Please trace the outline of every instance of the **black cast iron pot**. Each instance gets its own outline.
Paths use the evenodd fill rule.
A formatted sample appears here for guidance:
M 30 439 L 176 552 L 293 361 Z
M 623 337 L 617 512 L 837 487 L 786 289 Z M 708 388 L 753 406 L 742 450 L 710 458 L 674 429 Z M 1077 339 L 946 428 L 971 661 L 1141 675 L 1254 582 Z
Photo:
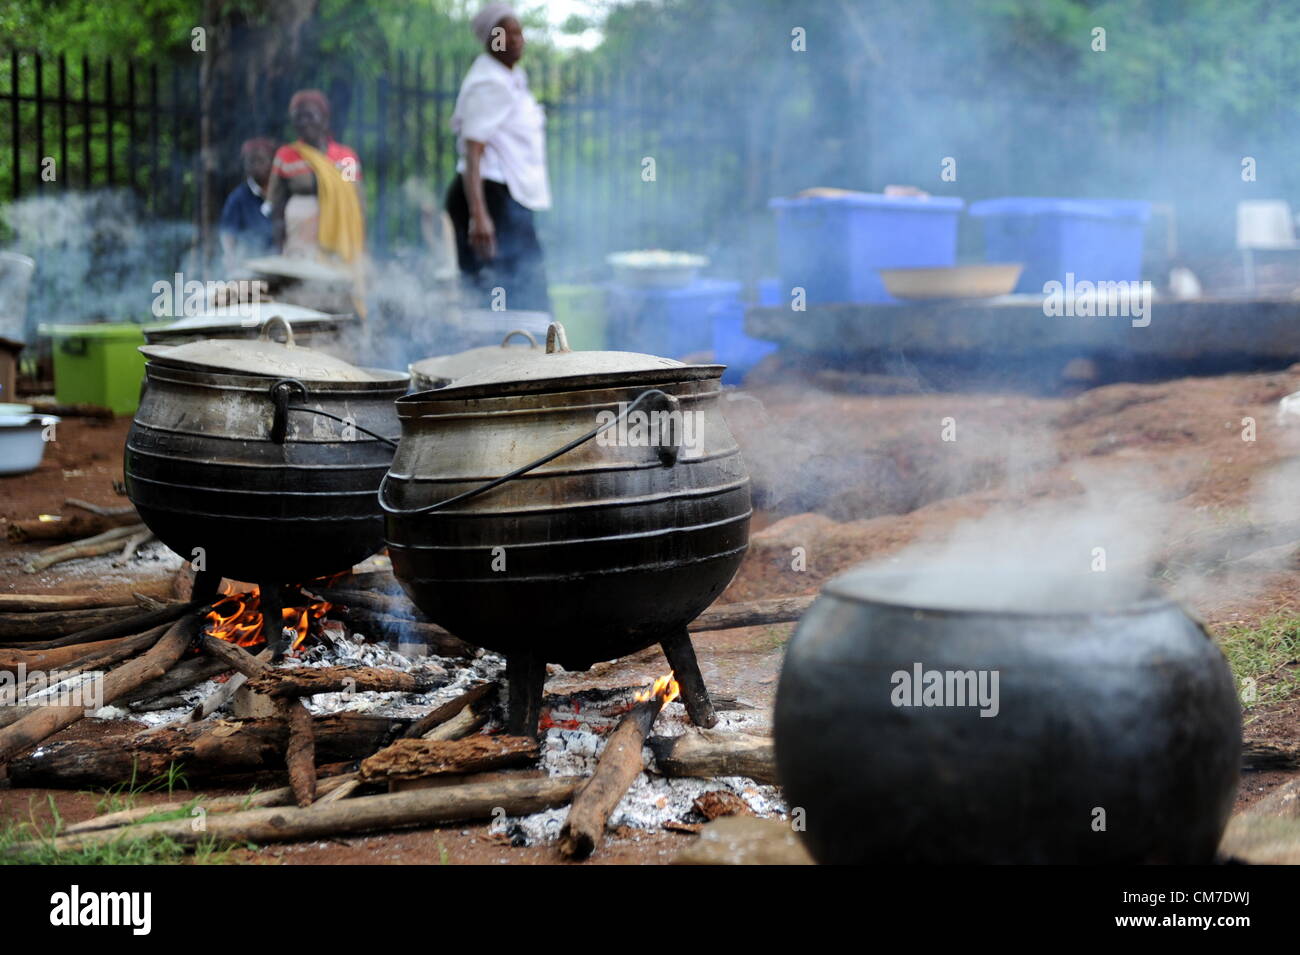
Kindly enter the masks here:
M 1176 604 L 1156 597 L 1114 602 L 1091 581 L 1041 591 L 1074 594 L 1073 600 L 997 606 L 993 581 L 982 609 L 922 606 L 942 602 L 893 596 L 917 585 L 915 579 L 857 570 L 830 583 L 802 621 L 786 654 L 776 702 L 775 740 L 780 779 L 790 805 L 805 810 L 805 843 L 821 863 L 1211 863 L 1234 798 L 1241 751 L 1240 710 L 1229 667 L 1208 634 Z M 973 671 L 975 704 L 957 705 Z M 930 672 L 945 674 L 939 693 Z M 979 700 L 981 672 L 986 703 Z
M 203 568 L 231 578 L 250 581 L 299 582 L 349 568 L 383 548 L 383 522 L 376 492 L 392 459 L 399 428 L 394 401 L 407 390 L 406 374 L 359 369 L 303 348 L 276 344 L 264 339 L 260 342 L 214 341 L 178 346 L 147 346 L 146 386 L 126 442 L 124 470 L 128 494 L 143 520 L 162 542 L 189 561 L 201 555 Z M 243 361 L 249 371 L 231 371 Z

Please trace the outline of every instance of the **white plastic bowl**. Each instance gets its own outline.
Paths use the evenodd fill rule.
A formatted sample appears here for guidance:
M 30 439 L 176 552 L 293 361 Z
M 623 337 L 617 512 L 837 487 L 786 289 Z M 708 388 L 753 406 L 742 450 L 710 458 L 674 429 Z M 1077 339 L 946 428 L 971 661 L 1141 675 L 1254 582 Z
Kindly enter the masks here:
M 33 414 L 0 415 L 0 475 L 10 475 L 26 473 L 36 469 L 42 461 L 46 443 L 43 439 L 43 430 L 47 424 L 57 424 L 60 419 L 54 416 Z

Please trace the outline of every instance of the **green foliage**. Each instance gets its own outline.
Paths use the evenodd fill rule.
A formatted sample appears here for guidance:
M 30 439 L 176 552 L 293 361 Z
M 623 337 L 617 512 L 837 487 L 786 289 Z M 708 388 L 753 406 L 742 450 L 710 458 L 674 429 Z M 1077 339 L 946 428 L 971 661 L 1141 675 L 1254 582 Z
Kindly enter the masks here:
M 1300 688 L 1300 617 L 1279 614 L 1265 619 L 1255 626 L 1236 625 L 1227 628 L 1216 638 L 1231 667 L 1239 689 L 1247 678 L 1256 681 L 1255 699 L 1243 699 L 1243 708 L 1248 710 L 1260 705 L 1284 702 L 1293 699 Z

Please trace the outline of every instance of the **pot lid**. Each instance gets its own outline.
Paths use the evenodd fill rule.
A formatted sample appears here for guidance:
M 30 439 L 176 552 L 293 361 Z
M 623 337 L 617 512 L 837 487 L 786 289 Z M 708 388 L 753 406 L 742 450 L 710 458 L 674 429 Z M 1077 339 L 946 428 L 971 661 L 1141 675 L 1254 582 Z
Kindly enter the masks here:
M 543 353 L 533 335 L 524 329 L 515 329 L 506 334 L 500 344 L 469 349 L 455 354 L 427 358 L 410 364 L 409 370 L 413 377 L 445 383 L 450 382 L 475 372 L 519 359 Z M 517 336 L 523 338 L 525 343 L 512 345 L 511 340 Z
M 246 260 L 243 264 L 245 268 L 257 274 L 308 282 L 339 283 L 349 283 L 353 280 L 348 273 L 323 262 L 310 259 L 279 255 L 269 255 Z
M 668 373 L 665 377 L 675 377 L 672 372 L 678 369 L 696 371 L 702 368 L 709 369 L 709 374 L 721 374 L 721 366 L 691 366 L 673 359 L 639 353 L 616 351 L 573 351 L 569 349 L 563 327 L 559 322 L 550 324 L 547 335 L 546 348 L 522 357 L 475 371 L 454 380 L 448 388 L 459 392 L 466 389 L 495 390 L 501 386 L 556 382 L 574 383 L 577 378 L 584 384 L 597 385 L 604 379 L 622 379 L 629 375 L 638 380 L 657 373 Z M 688 373 L 686 377 L 699 377 Z
M 261 325 L 263 321 L 277 316 L 286 319 L 291 324 L 344 318 L 302 306 L 288 303 L 258 302 L 232 305 L 213 308 L 201 314 L 180 319 L 156 330 L 164 331 L 199 330 L 213 328 L 247 327 Z
M 258 340 L 224 339 L 206 339 L 173 346 L 151 344 L 138 349 L 153 361 L 174 366 L 307 381 L 358 382 L 384 379 L 338 358 L 294 344 L 292 330 L 287 320 L 277 316 L 267 320 L 263 325 Z M 271 328 L 282 328 L 286 341 L 282 343 L 270 339 Z

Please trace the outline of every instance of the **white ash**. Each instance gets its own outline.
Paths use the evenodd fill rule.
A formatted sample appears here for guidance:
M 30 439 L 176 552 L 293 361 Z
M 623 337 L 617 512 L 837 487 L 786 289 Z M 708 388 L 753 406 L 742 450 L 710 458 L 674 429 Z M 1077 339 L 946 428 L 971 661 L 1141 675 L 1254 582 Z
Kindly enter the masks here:
M 122 584 L 138 582 L 142 577 L 158 577 L 173 573 L 183 565 L 184 559 L 156 540 L 141 545 L 129 560 L 123 561 L 119 552 L 93 557 L 79 558 L 57 564 L 38 573 L 34 578 L 34 582 L 51 586 L 72 579 L 92 579 L 99 584 Z M 123 539 L 123 548 L 127 545 Z
M 610 816 L 607 828 L 660 829 L 667 822 L 698 822 L 704 819 L 694 808 L 694 801 L 708 791 L 726 790 L 739 795 L 757 816 L 785 815 L 787 808 L 779 788 L 742 777 L 724 777 L 712 779 L 670 778 L 659 775 L 649 746 L 642 749 L 646 770 L 639 775 Z M 580 706 L 586 728 L 549 728 L 543 738 L 540 765 L 550 776 L 591 776 L 603 747 L 603 736 L 621 717 L 618 694 L 614 694 L 614 715 L 602 716 L 589 706 Z M 515 845 L 536 845 L 556 841 L 569 811 L 567 806 L 520 817 L 496 819 L 489 831 L 507 835 Z M 770 725 L 770 714 L 761 710 L 721 712 L 715 731 L 762 732 Z M 677 701 L 665 705 L 650 735 L 679 736 L 691 725 L 683 705 Z M 570 715 L 574 706 L 561 699 L 550 707 L 549 719 Z M 630 701 L 634 691 L 627 690 L 621 702 Z

